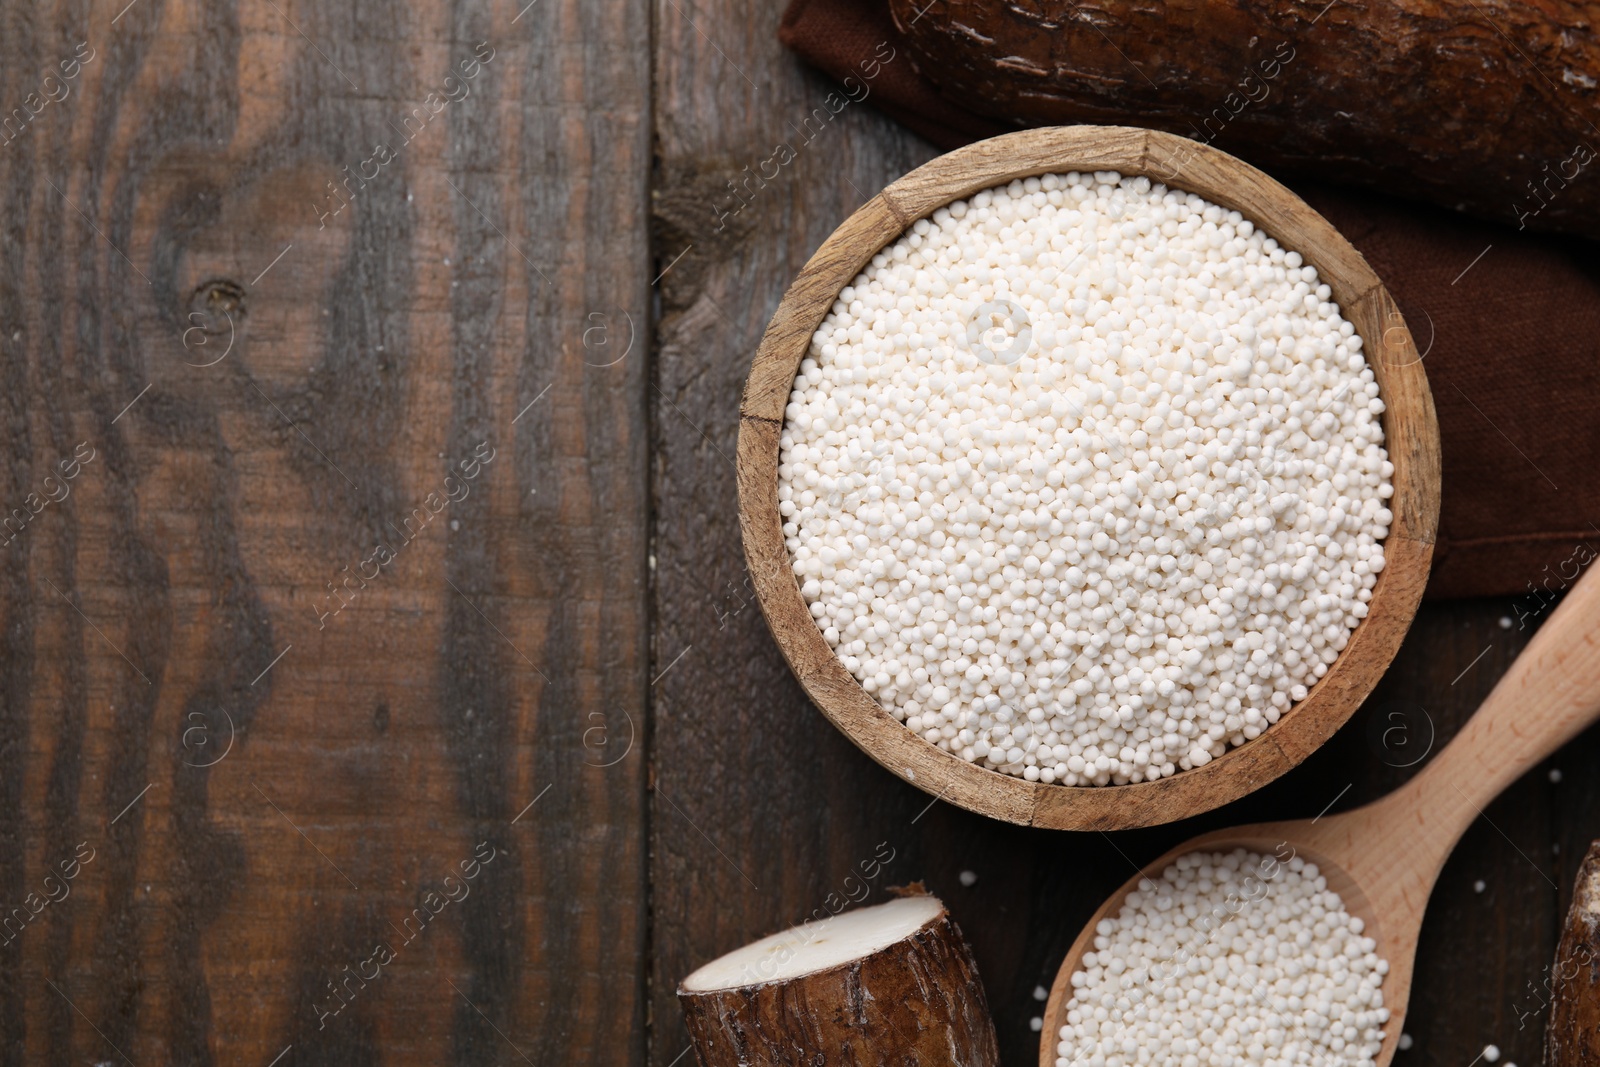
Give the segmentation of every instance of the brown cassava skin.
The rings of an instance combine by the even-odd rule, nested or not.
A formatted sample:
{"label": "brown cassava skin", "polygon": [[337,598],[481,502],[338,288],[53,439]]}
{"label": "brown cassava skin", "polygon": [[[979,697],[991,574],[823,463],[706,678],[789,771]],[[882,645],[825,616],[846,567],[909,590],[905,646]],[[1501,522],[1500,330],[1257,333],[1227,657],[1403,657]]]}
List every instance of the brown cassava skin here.
{"label": "brown cassava skin", "polygon": [[[1526,228],[1600,235],[1600,4],[1550,0],[1294,0],[1154,0],[1067,2],[1063,0],[889,0],[916,68],[961,107],[1024,124],[1113,123],[1158,128],[1212,144],[1269,169],[1368,186]],[[1180,171],[1183,158],[1156,163]]]}
{"label": "brown cassava skin", "polygon": [[699,1067],[923,1067],[934,1064],[956,1067],[999,1067],[994,1028],[971,952],[947,913],[942,912],[913,934],[864,958],[798,978],[711,992],[677,992]]}
{"label": "brown cassava skin", "polygon": [[1593,843],[1587,853],[1578,873],[1573,897],[1550,976],[1551,1012],[1546,1034],[1544,1067],[1589,1067],[1600,1062],[1600,842]]}

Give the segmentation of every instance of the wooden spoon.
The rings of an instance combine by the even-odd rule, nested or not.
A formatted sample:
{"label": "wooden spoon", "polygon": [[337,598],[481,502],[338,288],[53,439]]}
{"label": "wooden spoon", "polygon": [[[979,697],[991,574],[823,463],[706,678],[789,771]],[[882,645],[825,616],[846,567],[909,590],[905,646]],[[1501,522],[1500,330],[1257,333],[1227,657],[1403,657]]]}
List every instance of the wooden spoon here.
{"label": "wooden spoon", "polygon": [[1600,567],[1593,568],[1575,585],[1457,737],[1409,782],[1382,800],[1348,812],[1314,819],[1249,825],[1200,835],[1159,857],[1127,882],[1093,915],[1067,954],[1050,994],[1041,1044],[1041,1067],[1054,1067],[1073,975],[1092,946],[1096,924],[1117,912],[1142,877],[1154,879],[1179,856],[1197,850],[1216,852],[1241,847],[1269,856],[1289,857],[1288,849],[1317,866],[1351,913],[1361,918],[1390,969],[1382,985],[1383,1003],[1391,1012],[1376,1065],[1386,1067],[1394,1056],[1408,1003],[1419,929],[1432,887],[1460,836],[1504,788],[1600,717]]}

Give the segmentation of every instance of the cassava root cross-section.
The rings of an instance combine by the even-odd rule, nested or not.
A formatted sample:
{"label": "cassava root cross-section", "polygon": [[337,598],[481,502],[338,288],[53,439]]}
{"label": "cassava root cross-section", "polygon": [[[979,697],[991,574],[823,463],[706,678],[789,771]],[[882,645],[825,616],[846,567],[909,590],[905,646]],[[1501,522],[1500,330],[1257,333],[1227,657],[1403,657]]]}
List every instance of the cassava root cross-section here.
{"label": "cassava root cross-section", "polygon": [[852,911],[771,935],[706,964],[683,981],[677,993],[700,1067],[812,1067],[907,1067],[936,1064],[958,1067],[999,1067],[993,1024],[969,948],[938,898],[919,894]]}

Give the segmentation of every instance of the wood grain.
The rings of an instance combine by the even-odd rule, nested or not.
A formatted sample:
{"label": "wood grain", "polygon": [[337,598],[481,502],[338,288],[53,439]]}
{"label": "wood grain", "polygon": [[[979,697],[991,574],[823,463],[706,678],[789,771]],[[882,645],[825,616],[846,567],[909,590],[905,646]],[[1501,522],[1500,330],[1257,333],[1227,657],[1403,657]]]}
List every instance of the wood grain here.
{"label": "wood grain", "polygon": [[[643,1053],[646,486],[644,353],[602,369],[593,316],[645,326],[648,41],[642,4],[398,3],[121,3],[12,5],[0,15],[0,107],[19,106],[81,42],[94,56],[0,153],[6,235],[0,281],[5,419],[0,489],[9,514],[83,441],[95,455],[7,546],[0,572],[5,684],[0,690],[0,903],[11,916],[81,844],[93,852],[69,887],[0,948],[0,1063],[257,1063],[640,1063]],[[602,770],[624,747],[632,722],[641,750]]]}
{"label": "wood grain", "polygon": [[[1182,819],[1235,800],[1294,767],[1350,717],[1389,665],[1417,609],[1428,574],[1439,511],[1439,431],[1426,377],[1402,316],[1367,263],[1330,224],[1280,183],[1232,156],[1172,135],[1122,127],[1076,127],[1025,130],[950,151],[892,183],[824,241],[779,303],[756,354],[745,393],[738,449],[741,530],[755,595],[791,668],[814,701],[863,751],[930,794],[995,818],[1051,829],[1126,829]],[[1116,169],[1132,174],[1148,172],[1151,158],[1181,154],[1188,162],[1173,184],[1240,212],[1319,269],[1363,340],[1386,406],[1382,421],[1394,472],[1393,522],[1386,545],[1385,568],[1373,590],[1369,613],[1325,676],[1262,737],[1194,769],[1151,782],[1109,787],[1073,787],[1029,782],[969,763],[914,736],[859,685],[833,654],[807,607],[788,560],[777,501],[781,421],[789,386],[823,317],[866,262],[912,221],[979,190],[1039,173]]]}

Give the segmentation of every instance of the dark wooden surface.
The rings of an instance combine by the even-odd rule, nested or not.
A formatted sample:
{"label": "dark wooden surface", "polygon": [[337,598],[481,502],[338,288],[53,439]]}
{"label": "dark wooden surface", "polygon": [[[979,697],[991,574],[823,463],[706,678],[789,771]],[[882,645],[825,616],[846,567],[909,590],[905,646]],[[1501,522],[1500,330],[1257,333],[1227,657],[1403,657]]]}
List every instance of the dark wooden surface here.
{"label": "dark wooden surface", "polygon": [[[643,1061],[646,870],[647,366],[644,344],[609,368],[632,320],[647,322],[648,10],[645,4],[487,3],[117,2],[8,4],[0,15],[4,107],[20,104],[81,41],[95,52],[62,101],[49,103],[0,154],[5,235],[0,270],[4,508],[18,507],[80,440],[96,450],[64,500],[34,515],[0,560],[4,684],[0,691],[0,895],[8,916],[81,841],[95,852],[69,887],[0,950],[0,1061],[7,1063],[257,1064],[502,1063],[622,1064]],[[330,586],[361,570],[380,542],[395,553],[336,615]],[[335,216],[327,185],[349,166],[351,202]],[[485,441],[486,465],[445,481]],[[590,315],[612,322],[614,345],[598,344]],[[641,743],[610,768],[628,735],[630,717]]]}
{"label": "dark wooden surface", "polygon": [[[740,391],[756,339],[791,276],[840,219],[933,151],[858,102],[807,126],[834,88],[780,52],[776,8],[722,0],[347,3],[117,1],[0,6],[0,120],[34,94],[70,89],[0,139],[0,509],[16,518],[0,541],[0,923],[0,1064],[685,1064],[674,985],[690,968],[747,939],[917,878],[944,896],[976,949],[1008,1064],[1033,1062],[1035,1000],[1083,919],[1134,864],[1206,825],[1348,807],[1403,781],[1416,748],[1448,739],[1526,640],[1511,603],[1429,605],[1376,697],[1326,749],[1264,792],[1191,824],[1113,836],[1036,833],[969,816],[898,781],[852,748],[799,694],[755,607],[738,547],[732,460]],[[1406,1062],[1464,1066],[1491,1040],[1526,1067],[1537,1059],[1543,981],[1576,861],[1600,828],[1600,738],[1591,732],[1501,800],[1469,834],[1441,881],[1424,935]],[[728,187],[783,142],[799,151],[736,215]],[[393,154],[333,215],[326,183],[359,173],[380,142]],[[43,75],[90,49],[75,78],[48,90]],[[394,557],[351,583],[381,542]],[[494,458],[447,484],[480,445]],[[459,78],[481,41],[494,57]]]}

